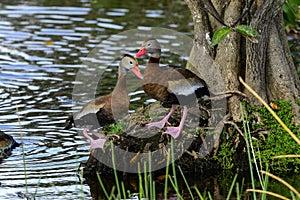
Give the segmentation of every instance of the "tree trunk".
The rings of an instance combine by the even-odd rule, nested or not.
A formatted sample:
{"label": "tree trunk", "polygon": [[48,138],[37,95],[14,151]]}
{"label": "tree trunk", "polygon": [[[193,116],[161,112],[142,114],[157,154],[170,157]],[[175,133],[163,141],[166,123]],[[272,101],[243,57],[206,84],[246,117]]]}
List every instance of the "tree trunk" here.
{"label": "tree trunk", "polygon": [[[254,89],[267,103],[273,100],[287,100],[292,101],[295,116],[295,122],[299,124],[299,107],[295,102],[299,100],[300,90],[300,82],[288,48],[287,39],[285,32],[282,11],[282,6],[285,0],[268,0],[264,1],[258,0],[245,0],[239,1],[221,0],[185,0],[193,16],[195,36],[195,47],[200,48],[204,48],[207,54],[211,56],[215,64],[220,70],[226,90],[237,90],[242,91],[248,96],[250,103],[259,105],[259,102],[247,90],[243,89],[238,80],[239,76],[243,77],[248,85]],[[239,19],[238,23],[249,25],[258,31],[259,35],[255,41],[246,38],[235,32],[231,32],[217,47],[211,47],[207,38],[207,33],[212,37],[213,33],[222,26],[222,22],[230,26],[234,24]],[[239,100],[237,96],[233,96],[228,101],[228,109],[234,121],[241,121],[241,116],[239,106]],[[194,50],[191,54],[191,58],[195,60],[199,55]],[[200,65],[196,65],[196,70],[201,72]]]}

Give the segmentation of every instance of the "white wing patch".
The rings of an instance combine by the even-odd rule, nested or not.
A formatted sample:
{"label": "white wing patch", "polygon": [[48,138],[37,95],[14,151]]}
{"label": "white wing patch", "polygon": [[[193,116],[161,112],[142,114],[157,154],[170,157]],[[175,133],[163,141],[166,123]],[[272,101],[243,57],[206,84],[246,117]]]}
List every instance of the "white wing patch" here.
{"label": "white wing patch", "polygon": [[200,82],[194,79],[195,78],[190,78],[188,79],[184,79],[173,81],[168,81],[168,91],[176,95],[185,95],[185,96],[193,94],[198,88],[204,87],[204,85]]}
{"label": "white wing patch", "polygon": [[88,114],[94,113],[95,115],[103,106],[104,108],[104,103],[99,105],[95,105],[94,101],[93,101],[89,103],[85,106],[78,112],[74,118],[74,120],[79,119],[84,116]]}

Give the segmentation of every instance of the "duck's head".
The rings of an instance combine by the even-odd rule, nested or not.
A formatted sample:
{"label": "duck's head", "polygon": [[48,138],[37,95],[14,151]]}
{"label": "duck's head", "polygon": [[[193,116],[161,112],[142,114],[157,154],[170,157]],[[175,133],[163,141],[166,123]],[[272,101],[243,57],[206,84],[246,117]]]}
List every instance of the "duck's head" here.
{"label": "duck's head", "polygon": [[132,56],[128,54],[125,54],[122,59],[120,63],[119,70],[119,75],[126,75],[128,71],[132,71],[138,78],[143,79],[143,75],[142,75],[138,66],[138,62],[137,59]]}
{"label": "duck's head", "polygon": [[150,57],[159,58],[160,58],[161,52],[161,47],[159,43],[156,39],[149,39],[145,41],[144,41],[140,49],[136,55],[137,59],[138,58],[142,56],[147,53],[148,53]]}

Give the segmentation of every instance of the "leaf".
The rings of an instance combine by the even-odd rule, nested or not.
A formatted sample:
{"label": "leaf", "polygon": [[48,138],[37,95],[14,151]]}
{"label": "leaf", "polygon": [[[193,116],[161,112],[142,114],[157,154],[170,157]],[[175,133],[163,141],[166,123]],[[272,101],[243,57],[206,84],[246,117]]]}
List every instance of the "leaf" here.
{"label": "leaf", "polygon": [[214,33],[211,44],[211,46],[214,46],[221,42],[226,36],[230,33],[231,29],[230,27],[223,27],[219,29]]}
{"label": "leaf", "polygon": [[251,27],[247,25],[241,25],[237,26],[234,30],[235,30],[245,36],[254,37],[258,36],[258,32],[254,29]]}

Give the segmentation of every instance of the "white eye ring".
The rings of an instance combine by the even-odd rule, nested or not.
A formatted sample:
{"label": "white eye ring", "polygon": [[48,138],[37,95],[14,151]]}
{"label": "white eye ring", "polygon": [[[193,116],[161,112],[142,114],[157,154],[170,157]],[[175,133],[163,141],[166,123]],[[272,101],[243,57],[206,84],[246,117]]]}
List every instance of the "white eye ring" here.
{"label": "white eye ring", "polygon": [[134,63],[130,60],[129,62],[131,66],[133,64]]}

